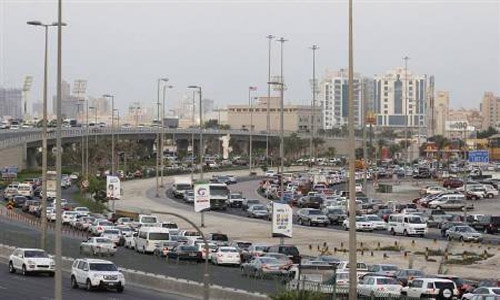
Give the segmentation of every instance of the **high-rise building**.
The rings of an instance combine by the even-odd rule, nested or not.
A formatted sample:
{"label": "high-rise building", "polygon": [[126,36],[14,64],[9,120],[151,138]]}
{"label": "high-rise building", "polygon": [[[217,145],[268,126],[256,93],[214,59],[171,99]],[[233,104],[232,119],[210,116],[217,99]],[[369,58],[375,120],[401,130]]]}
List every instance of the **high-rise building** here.
{"label": "high-rise building", "polygon": [[[85,109],[85,105],[84,107],[83,102],[78,100],[84,100],[71,95],[71,91],[70,84],[63,80],[61,84],[61,114],[63,119],[66,118],[76,119],[80,115],[82,115]],[[54,115],[57,115],[57,94],[53,98],[52,107]]]}
{"label": "high-rise building", "polygon": [[500,96],[495,96],[493,92],[485,92],[483,98],[482,102],[480,105],[480,109],[482,114],[483,120],[482,129],[487,129],[490,127],[498,127],[500,124]]}
{"label": "high-rise building", "polygon": [[448,119],[449,111],[450,100],[450,96],[448,91],[437,91],[434,102],[434,108],[433,106],[435,124],[434,131],[434,135],[439,135],[446,136],[446,123]]}
{"label": "high-rise building", "polygon": [[403,128],[408,127],[416,129],[418,127],[425,127],[426,123],[425,119],[426,115],[426,101],[428,96],[426,90],[426,85],[427,79],[425,75],[419,75],[411,72],[402,67],[400,67],[386,73],[385,75],[377,75],[374,77],[375,83],[374,108],[377,116],[377,125],[384,127]]}
{"label": "high-rise building", "polygon": [[0,117],[7,117],[15,119],[20,119],[23,117],[23,113],[22,109],[23,105],[22,96],[23,91],[19,88],[0,88]]}
{"label": "high-rise building", "polygon": [[[329,129],[338,128],[348,124],[349,109],[348,105],[349,101],[348,76],[348,70],[341,69],[338,71],[327,70],[326,73],[320,83],[320,94],[319,96],[320,106],[323,112],[323,129]],[[361,82],[362,80],[359,74],[355,73],[353,86],[354,90],[354,114],[355,126],[357,127],[361,126],[362,116],[362,87]]]}

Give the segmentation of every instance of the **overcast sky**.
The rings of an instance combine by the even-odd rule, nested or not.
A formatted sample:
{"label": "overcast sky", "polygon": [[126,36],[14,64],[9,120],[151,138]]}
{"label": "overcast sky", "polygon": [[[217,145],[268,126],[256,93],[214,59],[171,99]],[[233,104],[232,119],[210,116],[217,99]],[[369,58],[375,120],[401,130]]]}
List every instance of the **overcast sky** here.
{"label": "overcast sky", "polygon": [[[63,6],[63,20],[68,23],[63,35],[63,78],[71,83],[76,79],[88,79],[88,95],[98,96],[106,93],[115,94],[118,108],[125,109],[130,102],[141,101],[144,105],[156,102],[156,82],[159,77],[168,77],[175,87],[168,96],[168,102],[178,102],[187,92],[187,85],[201,85],[205,97],[215,100],[215,105],[221,107],[231,103],[246,103],[249,85],[255,85],[259,89],[256,95],[267,94],[268,34],[285,37],[288,41],[284,45],[284,75],[288,88],[285,96],[287,102],[307,103],[311,100],[309,81],[312,75],[312,51],[308,48],[316,43],[320,48],[317,53],[317,77],[321,76],[326,68],[337,69],[347,67],[347,1],[283,1],[263,0],[230,1],[108,0],[65,0]],[[500,1],[472,0],[467,1],[451,0],[432,1],[418,0],[380,0],[362,1],[354,0],[355,70],[367,76],[384,73],[403,64],[402,56],[409,55],[409,70],[417,73],[435,75],[437,89],[450,91],[453,107],[478,108],[484,91],[500,92]],[[0,84],[7,87],[21,87],[25,74],[34,76],[32,99],[40,99],[41,93],[43,60],[43,29],[25,25],[28,20],[57,21],[57,1],[0,0]],[[50,93],[55,94],[56,60],[56,31],[53,27],[50,33]],[[279,43],[273,42],[272,67],[273,75],[279,72]]]}

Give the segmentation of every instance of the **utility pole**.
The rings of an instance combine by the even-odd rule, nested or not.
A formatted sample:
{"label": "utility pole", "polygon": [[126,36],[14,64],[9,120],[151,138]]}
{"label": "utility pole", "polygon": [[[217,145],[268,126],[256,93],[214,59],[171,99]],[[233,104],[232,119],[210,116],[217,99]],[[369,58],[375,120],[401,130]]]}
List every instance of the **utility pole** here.
{"label": "utility pole", "polygon": [[281,43],[280,52],[281,52],[280,59],[281,63],[280,64],[280,101],[280,158],[280,170],[281,174],[280,187],[280,199],[282,203],[284,199],[284,182],[283,178],[284,168],[284,91],[285,87],[283,73],[283,62],[284,44],[287,40],[282,37],[277,41]]}
{"label": "utility pole", "polygon": [[402,58],[405,62],[405,102],[404,100],[405,106],[405,114],[406,112],[405,120],[405,165],[412,161],[409,157],[408,140],[408,133],[409,119],[410,117],[408,107],[408,68],[407,66],[409,58],[410,57],[406,56]]}

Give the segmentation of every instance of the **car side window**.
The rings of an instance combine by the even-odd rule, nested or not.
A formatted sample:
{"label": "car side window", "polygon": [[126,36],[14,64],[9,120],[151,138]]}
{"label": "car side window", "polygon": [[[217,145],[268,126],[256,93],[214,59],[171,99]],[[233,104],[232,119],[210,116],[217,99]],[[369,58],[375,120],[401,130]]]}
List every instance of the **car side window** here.
{"label": "car side window", "polygon": [[431,282],[430,281],[427,285],[428,290],[429,289],[433,289],[434,287],[433,283]]}
{"label": "car side window", "polygon": [[414,280],[411,285],[411,287],[419,288],[422,287],[423,283],[423,281],[421,280]]}
{"label": "car side window", "polygon": [[78,264],[77,268],[80,269],[82,269],[83,271],[84,263],[83,261],[80,261]]}

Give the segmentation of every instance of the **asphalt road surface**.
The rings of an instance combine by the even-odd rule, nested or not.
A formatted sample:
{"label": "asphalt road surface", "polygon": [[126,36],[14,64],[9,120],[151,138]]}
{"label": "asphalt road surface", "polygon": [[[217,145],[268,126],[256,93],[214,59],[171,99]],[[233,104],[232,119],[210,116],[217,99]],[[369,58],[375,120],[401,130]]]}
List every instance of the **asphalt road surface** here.
{"label": "asphalt road surface", "polygon": [[[0,299],[19,300],[43,300],[54,299],[54,278],[44,275],[36,275],[24,276],[18,273],[12,274],[8,273],[7,261],[0,261]],[[80,300],[85,300],[89,299],[96,300],[135,300],[139,299],[150,300],[187,300],[194,299],[172,294],[158,292],[127,284],[123,293],[118,293],[112,290],[98,290],[89,292],[83,289],[72,289],[70,285],[70,280],[69,273],[63,271],[63,299]]]}

